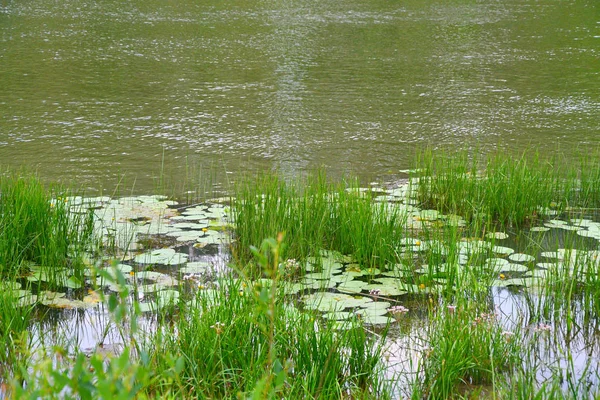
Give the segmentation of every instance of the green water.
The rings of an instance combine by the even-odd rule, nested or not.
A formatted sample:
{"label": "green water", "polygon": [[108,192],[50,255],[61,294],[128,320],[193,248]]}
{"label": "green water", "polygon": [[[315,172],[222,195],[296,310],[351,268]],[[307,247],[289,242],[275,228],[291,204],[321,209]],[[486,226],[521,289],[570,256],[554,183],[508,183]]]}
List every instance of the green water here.
{"label": "green water", "polygon": [[415,150],[428,145],[437,148],[470,148],[486,151],[498,147],[517,152],[527,148],[570,152],[599,145],[600,125],[600,3],[594,0],[455,0],[363,1],[341,0],[206,1],[24,0],[0,0],[0,165],[37,169],[44,178],[77,183],[90,188],[112,188],[123,178],[140,193],[154,190],[160,169],[171,174],[184,174],[187,167],[217,169],[217,180],[242,170],[274,170],[291,175],[324,165],[334,176],[349,172],[367,178],[389,175],[410,166]]}

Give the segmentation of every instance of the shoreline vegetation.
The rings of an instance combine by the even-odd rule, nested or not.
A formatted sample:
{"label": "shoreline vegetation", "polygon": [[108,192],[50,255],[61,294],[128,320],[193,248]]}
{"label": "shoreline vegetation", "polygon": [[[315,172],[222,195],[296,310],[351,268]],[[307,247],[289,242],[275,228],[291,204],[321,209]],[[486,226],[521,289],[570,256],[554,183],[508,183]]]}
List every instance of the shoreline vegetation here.
{"label": "shoreline vegetation", "polygon": [[[61,188],[44,186],[35,176],[8,173],[0,177],[0,334],[4,351],[0,354],[0,394],[7,398],[232,398],[439,399],[454,398],[523,399],[588,398],[600,395],[598,330],[600,326],[600,159],[595,152],[573,164],[529,154],[515,157],[499,153],[477,158],[463,152],[451,156],[426,150],[416,156],[415,168],[394,184],[362,187],[356,179],[332,181],[319,171],[307,177],[286,180],[269,173],[242,179],[232,187],[230,197],[183,206],[163,196],[85,198]],[[83,349],[55,315],[71,311],[83,321],[94,314],[99,322],[99,339],[92,349]]]}

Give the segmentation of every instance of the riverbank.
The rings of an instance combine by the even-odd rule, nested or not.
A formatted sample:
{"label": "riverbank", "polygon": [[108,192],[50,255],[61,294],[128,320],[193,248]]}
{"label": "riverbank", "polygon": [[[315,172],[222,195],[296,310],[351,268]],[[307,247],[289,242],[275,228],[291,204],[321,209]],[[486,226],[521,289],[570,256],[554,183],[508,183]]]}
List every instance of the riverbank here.
{"label": "riverbank", "polygon": [[[34,178],[12,177],[2,180],[0,253],[4,286],[0,309],[5,352],[1,361],[5,394],[14,397],[58,397],[66,392],[94,398],[118,396],[193,398],[198,397],[409,398],[513,398],[534,393],[541,398],[579,398],[598,394],[596,341],[600,306],[600,217],[600,169],[596,158],[582,159],[581,164],[559,167],[530,154],[518,159],[497,154],[485,160],[423,152],[405,184],[361,186],[356,180],[331,180],[321,173],[299,180],[283,180],[270,174],[239,181],[229,197],[187,206],[161,196],[87,198],[43,186]],[[64,247],[57,238],[69,238]]]}

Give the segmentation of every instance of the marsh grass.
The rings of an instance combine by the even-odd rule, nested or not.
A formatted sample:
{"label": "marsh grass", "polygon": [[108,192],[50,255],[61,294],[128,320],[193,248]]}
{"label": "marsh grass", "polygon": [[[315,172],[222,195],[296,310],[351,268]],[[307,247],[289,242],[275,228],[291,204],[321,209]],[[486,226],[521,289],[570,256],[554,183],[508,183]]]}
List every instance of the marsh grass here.
{"label": "marsh grass", "polygon": [[[183,316],[173,328],[178,334],[163,334],[153,345],[152,354],[181,354],[186,361],[180,377],[183,386],[179,389],[188,396],[206,398],[234,398],[241,395],[256,398],[371,398],[384,398],[388,396],[380,376],[381,343],[367,334],[358,320],[349,321],[345,329],[338,329],[334,324],[317,320],[313,315],[299,311],[285,300],[284,285],[278,278],[278,254],[269,251],[280,248],[281,240],[269,242],[266,253],[262,248],[259,263],[264,266],[270,259],[274,267],[264,273],[270,278],[270,283],[255,285],[246,280],[229,278],[222,280],[217,288],[199,292],[194,299],[184,310]],[[155,357],[158,371],[163,365],[160,357]]]}
{"label": "marsh grass", "polygon": [[422,371],[413,384],[413,398],[445,399],[459,397],[461,385],[475,386],[490,385],[494,386],[500,382],[500,375],[518,365],[520,348],[519,339],[519,332],[504,332],[493,312],[482,313],[471,304],[463,302],[447,308],[443,305],[437,310],[433,310],[430,315],[431,324],[426,336],[430,339],[421,365]]}
{"label": "marsh grass", "polygon": [[62,200],[68,194],[58,188],[49,190],[34,176],[30,175],[22,177],[10,172],[0,178],[0,274],[4,276],[14,276],[27,272],[30,265],[38,265],[51,284],[63,279],[66,269],[72,269],[75,277],[83,283],[83,265],[81,257],[91,243],[93,225],[89,215],[72,214],[67,203]]}
{"label": "marsh grass", "polygon": [[419,154],[417,162],[421,172],[418,186],[419,198],[422,204],[445,212],[456,213],[470,220],[477,218],[485,218],[515,227],[521,227],[530,224],[540,217],[540,212],[551,208],[562,210],[571,207],[596,208],[600,206],[600,163],[597,152],[580,157],[579,162],[569,163],[556,157],[552,159],[546,159],[535,153],[529,152],[517,157],[500,153],[491,154],[484,158],[472,157],[465,152],[450,156],[429,151],[425,151]]}
{"label": "marsh grass", "polygon": [[30,358],[31,336],[28,331],[29,325],[31,321],[33,306],[15,306],[18,301],[18,295],[4,284],[0,291],[0,349],[0,381],[7,381],[12,378],[20,375],[19,366],[26,365]]}
{"label": "marsh grass", "polygon": [[322,173],[318,173],[303,180],[290,183],[282,180],[273,175],[265,175],[258,178],[245,181],[237,187],[233,204],[236,242],[234,250],[235,255],[244,265],[253,257],[248,249],[252,246],[256,246],[273,232],[285,232],[286,242],[286,254],[288,258],[303,259],[309,255],[318,254],[321,249],[337,250],[344,254],[352,255],[363,267],[385,267],[398,261],[398,257],[395,243],[404,235],[402,226],[407,217],[389,204],[373,202],[371,194],[359,191],[357,181],[337,183],[330,183]]}

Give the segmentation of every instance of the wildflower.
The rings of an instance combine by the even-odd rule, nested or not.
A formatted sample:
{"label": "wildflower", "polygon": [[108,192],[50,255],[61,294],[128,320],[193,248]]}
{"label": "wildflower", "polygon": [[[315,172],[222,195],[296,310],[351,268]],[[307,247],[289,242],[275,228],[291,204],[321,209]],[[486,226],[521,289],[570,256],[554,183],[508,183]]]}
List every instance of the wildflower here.
{"label": "wildflower", "polygon": [[500,279],[502,280],[506,279],[506,276],[505,275],[501,273],[499,276]]}
{"label": "wildflower", "polygon": [[130,271],[129,275],[133,277],[135,274],[135,272],[134,271]]}
{"label": "wildflower", "polygon": [[419,285],[419,289],[424,290],[425,288],[426,287],[424,283],[422,283]]}
{"label": "wildflower", "polygon": [[454,314],[456,310],[457,306],[455,305],[447,305],[448,312],[451,314]]}
{"label": "wildflower", "polygon": [[387,311],[391,314],[395,316],[397,315],[401,315],[406,313],[410,310],[409,309],[401,305],[397,305],[387,309]]}
{"label": "wildflower", "polygon": [[504,331],[501,333],[504,338],[507,342],[511,340],[514,335],[515,335],[514,332],[508,331]]}
{"label": "wildflower", "polygon": [[201,229],[203,232],[207,232],[208,230],[208,228],[203,228]]}
{"label": "wildflower", "polygon": [[545,331],[549,331],[552,329],[551,325],[550,325],[543,323],[539,323],[535,328],[534,326],[534,331],[537,332]]}
{"label": "wildflower", "polygon": [[420,246],[421,245],[421,241],[417,240],[415,243],[416,246]]}
{"label": "wildflower", "polygon": [[214,329],[217,335],[220,335],[222,332],[223,334],[224,326],[225,326],[224,323],[218,322],[217,322],[213,325],[209,327],[213,329]]}

